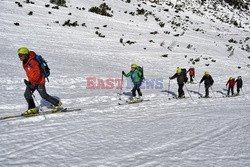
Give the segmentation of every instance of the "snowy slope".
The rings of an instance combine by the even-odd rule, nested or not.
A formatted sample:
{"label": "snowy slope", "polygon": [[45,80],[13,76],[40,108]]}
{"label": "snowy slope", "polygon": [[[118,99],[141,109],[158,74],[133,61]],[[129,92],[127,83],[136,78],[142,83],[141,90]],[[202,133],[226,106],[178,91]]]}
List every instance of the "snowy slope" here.
{"label": "snowy slope", "polygon": [[[118,0],[105,0],[106,4],[113,10],[113,17],[102,16],[88,12],[89,8],[99,5],[104,2],[100,0],[92,1],[67,0],[67,6],[52,10],[53,5],[48,0],[44,1],[33,0],[34,4],[20,1],[21,7],[13,1],[7,0],[0,0],[0,47],[1,53],[0,72],[1,80],[0,117],[18,114],[26,110],[27,105],[23,95],[25,88],[23,81],[26,76],[16,52],[19,47],[25,46],[46,58],[51,69],[50,82],[46,84],[48,93],[61,99],[65,107],[82,108],[79,112],[51,115],[47,115],[46,121],[43,116],[21,119],[5,120],[0,122],[0,166],[127,166],[141,166],[145,167],[162,166],[250,166],[249,118],[250,114],[249,89],[250,83],[249,52],[242,50],[250,44],[249,14],[231,10],[225,7],[218,11],[209,9],[209,3],[202,7],[196,3],[187,4],[176,14],[175,1],[167,1],[160,5],[135,1],[128,3]],[[163,80],[161,89],[150,88],[142,90],[144,98],[150,100],[142,103],[130,105],[118,105],[117,89],[86,89],[88,76],[103,80],[112,79],[120,79],[122,70],[128,72],[132,63],[136,63],[144,67],[145,77],[150,81],[157,79]],[[177,85],[175,80],[170,81],[170,93],[167,92],[169,82],[168,78],[176,72],[176,67],[188,68],[191,66],[196,68],[196,80],[200,80],[205,71],[209,71],[215,81],[211,94],[212,98],[206,99],[198,98],[200,94],[204,94],[204,87],[197,84],[188,84],[192,98],[180,100],[168,100],[172,95],[177,93]],[[226,94],[225,85],[230,75],[236,78],[239,74],[243,77],[244,84],[241,96],[229,98],[221,98]],[[225,15],[240,21],[243,28],[238,28],[230,24],[220,21],[217,17],[224,18]],[[152,12],[147,17],[143,15],[133,16],[129,12],[136,12],[137,8]],[[36,93],[34,94],[44,110],[52,107]],[[72,22],[78,21],[79,26],[74,27],[62,26],[68,18]],[[125,81],[123,100],[127,99],[130,91]],[[194,13],[194,9],[201,10],[204,14]],[[98,37],[96,32],[103,34],[106,38]],[[192,64],[192,60],[198,58],[199,62]],[[160,22],[166,23],[164,27],[159,26]],[[137,42],[130,45],[125,41]],[[231,44],[230,39],[238,42]],[[31,10],[34,15],[27,15]],[[13,24],[19,22],[19,27]],[[174,24],[180,22],[180,27]],[[185,88],[185,95],[189,95]],[[124,45],[120,41],[122,37]],[[49,8],[44,6],[50,4]],[[153,35],[155,31],[159,32]]]}

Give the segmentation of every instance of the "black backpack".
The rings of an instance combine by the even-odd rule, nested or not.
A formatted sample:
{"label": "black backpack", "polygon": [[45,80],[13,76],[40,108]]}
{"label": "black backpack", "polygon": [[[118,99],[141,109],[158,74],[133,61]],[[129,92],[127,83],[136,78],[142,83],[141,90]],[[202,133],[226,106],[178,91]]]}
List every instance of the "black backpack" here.
{"label": "black backpack", "polygon": [[187,73],[186,75],[187,71],[184,67],[182,70],[181,68],[181,75],[183,76],[184,80],[184,82],[187,82],[188,80]]}
{"label": "black backpack", "polygon": [[142,73],[141,76],[138,76],[142,79],[144,79],[143,67],[138,66],[138,70]]}

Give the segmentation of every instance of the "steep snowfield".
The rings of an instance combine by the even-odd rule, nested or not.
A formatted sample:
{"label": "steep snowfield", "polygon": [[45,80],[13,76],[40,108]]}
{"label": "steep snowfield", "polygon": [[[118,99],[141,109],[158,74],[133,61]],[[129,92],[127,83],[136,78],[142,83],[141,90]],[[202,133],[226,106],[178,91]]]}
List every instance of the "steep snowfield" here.
{"label": "steep snowfield", "polygon": [[[189,10],[176,13],[174,8],[167,5],[157,5],[133,1],[129,4],[119,0],[105,0],[106,4],[112,8],[113,17],[102,16],[88,12],[89,8],[99,5],[104,2],[100,0],[92,1],[67,0],[67,8],[61,6],[59,10],[44,6],[50,2],[32,0],[35,4],[20,2],[23,7],[19,7],[14,1],[6,0],[1,0],[0,23],[0,74],[1,78],[0,117],[18,114],[26,110],[27,105],[23,95],[25,88],[23,81],[26,76],[16,52],[19,47],[25,46],[41,55],[47,60],[51,70],[50,82],[46,84],[48,93],[61,99],[64,107],[75,108],[81,108],[81,112],[47,115],[47,120],[42,116],[20,119],[5,120],[0,122],[0,166],[105,166],[109,167],[122,166],[126,167],[137,166],[149,167],[162,166],[221,166],[242,167],[250,166],[250,108],[250,101],[249,52],[240,49],[250,44],[246,39],[250,37],[249,16],[242,14],[241,18],[244,29],[240,28],[218,21],[208,9],[202,17]],[[122,70],[128,72],[132,63],[138,64],[144,67],[145,78],[150,81],[163,79],[161,89],[149,88],[142,90],[144,98],[151,101],[130,105],[118,105],[117,89],[86,89],[88,76],[103,80],[112,79],[120,79]],[[177,84],[175,80],[171,80],[169,93],[168,90],[169,79],[176,71],[176,67],[188,68],[192,66],[196,68],[196,79],[198,83],[205,71],[209,71],[215,81],[210,99],[199,99],[199,94],[204,94],[204,87],[202,83],[199,92],[199,84],[186,84],[192,98],[178,100],[167,100],[173,95],[177,93]],[[242,75],[244,83],[243,90],[240,96],[228,98],[221,98],[226,94],[225,85],[230,75],[236,77]],[[137,8],[143,8],[154,13],[146,18],[144,15],[132,16],[129,12],[136,12]],[[52,107],[43,100],[35,93],[36,98],[45,111]],[[64,22],[69,19],[73,22],[77,21],[80,26],[74,27],[62,26]],[[127,99],[130,92],[125,81],[122,99]],[[129,40],[137,43],[129,45],[120,43],[121,37],[124,43]],[[172,21],[182,24],[174,31]],[[156,17],[166,24],[163,28],[159,26]],[[199,62],[192,64],[191,59],[201,58]],[[229,17],[233,15],[231,11],[224,9]],[[229,39],[234,39],[238,43],[229,43]],[[97,32],[103,34],[105,38],[98,37]],[[186,96],[189,96],[186,88],[184,88]],[[155,31],[159,33],[154,35],[149,34]],[[149,86],[149,82],[145,82],[144,86]],[[228,49],[232,45],[234,51]],[[27,15],[32,10],[33,15]],[[217,16],[223,15],[218,11]],[[78,10],[84,6],[85,10]],[[168,57],[161,56],[168,53]],[[20,23],[19,27],[13,24]],[[236,13],[234,18],[239,18]],[[167,35],[164,31],[171,32]]]}

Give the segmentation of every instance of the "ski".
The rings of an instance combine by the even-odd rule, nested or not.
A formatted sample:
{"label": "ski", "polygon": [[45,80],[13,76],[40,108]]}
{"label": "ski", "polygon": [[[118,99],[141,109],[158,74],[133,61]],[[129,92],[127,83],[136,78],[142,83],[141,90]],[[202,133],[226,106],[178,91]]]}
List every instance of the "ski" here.
{"label": "ski", "polygon": [[180,98],[176,96],[171,96],[173,97],[169,97],[168,100],[173,100],[174,99],[179,100],[184,99],[188,99],[190,97],[184,97]]}
{"label": "ski", "polygon": [[204,96],[203,96],[199,96],[199,98],[213,98],[209,96],[208,97]]}
{"label": "ski", "polygon": [[186,82],[186,84],[197,84],[197,82]]}
{"label": "ski", "polygon": [[119,102],[118,105],[123,105],[134,104],[141,103],[147,101],[151,101],[148,99],[144,99],[146,100],[137,100],[134,102],[128,101],[122,102],[124,103]]}
{"label": "ski", "polygon": [[24,118],[37,116],[45,114],[46,115],[53,114],[57,114],[67,112],[79,111],[82,109],[78,108],[62,108],[60,109],[56,112],[52,112],[52,110],[46,110],[48,111],[40,112],[35,114],[25,115],[25,116],[20,114],[18,115],[14,115],[2,117],[0,117],[0,120],[4,120],[18,118]]}
{"label": "ski", "polygon": [[221,97],[226,98],[227,98],[241,96],[239,95],[235,94],[237,95],[225,95]]}

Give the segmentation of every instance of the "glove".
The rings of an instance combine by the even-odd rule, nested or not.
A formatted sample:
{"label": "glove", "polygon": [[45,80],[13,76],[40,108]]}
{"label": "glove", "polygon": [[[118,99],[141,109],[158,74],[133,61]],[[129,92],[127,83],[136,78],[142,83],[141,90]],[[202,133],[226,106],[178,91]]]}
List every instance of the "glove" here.
{"label": "glove", "polygon": [[24,82],[27,87],[31,89],[33,89],[37,86],[35,85],[33,85],[29,80],[28,82],[25,78],[24,81]]}
{"label": "glove", "polygon": [[25,78],[24,81],[25,85],[29,87],[31,85],[32,85],[30,81],[27,81]]}
{"label": "glove", "polygon": [[126,72],[122,71],[122,74],[125,75],[125,73]]}

